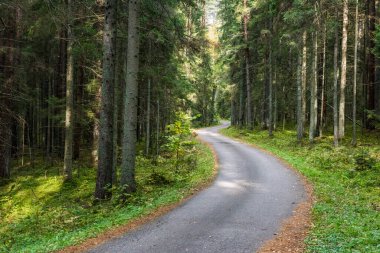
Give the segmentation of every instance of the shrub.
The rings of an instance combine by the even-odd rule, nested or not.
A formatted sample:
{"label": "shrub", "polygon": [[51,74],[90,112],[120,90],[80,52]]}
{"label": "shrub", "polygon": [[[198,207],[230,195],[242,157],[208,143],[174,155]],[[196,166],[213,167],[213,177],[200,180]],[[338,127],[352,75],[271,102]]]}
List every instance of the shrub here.
{"label": "shrub", "polygon": [[354,168],[359,171],[364,171],[373,169],[375,166],[377,161],[376,160],[369,152],[367,149],[361,149],[354,157],[356,167]]}

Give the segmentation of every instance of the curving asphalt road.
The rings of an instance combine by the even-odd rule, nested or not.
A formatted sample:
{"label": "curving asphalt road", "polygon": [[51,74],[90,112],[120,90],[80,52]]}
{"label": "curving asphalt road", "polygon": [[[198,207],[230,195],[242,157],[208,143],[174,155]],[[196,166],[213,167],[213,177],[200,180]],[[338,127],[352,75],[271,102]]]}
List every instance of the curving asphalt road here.
{"label": "curving asphalt road", "polygon": [[275,158],[261,151],[218,134],[218,130],[229,125],[225,122],[222,126],[214,127],[197,131],[200,137],[214,147],[219,160],[219,173],[213,185],[176,209],[152,222],[145,225],[120,237],[107,242],[89,251],[94,253],[105,252],[150,253],[212,252],[225,253],[255,252],[265,241],[274,237],[284,219],[290,216],[296,205],[306,199],[306,194],[301,181],[295,173],[285,167]]}

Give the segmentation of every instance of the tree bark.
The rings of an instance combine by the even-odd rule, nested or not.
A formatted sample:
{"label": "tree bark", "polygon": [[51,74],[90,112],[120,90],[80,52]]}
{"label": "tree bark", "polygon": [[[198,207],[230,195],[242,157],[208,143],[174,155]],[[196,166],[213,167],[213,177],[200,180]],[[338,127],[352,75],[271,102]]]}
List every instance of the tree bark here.
{"label": "tree bark", "polygon": [[136,151],[136,145],[137,137],[136,133],[137,129],[138,83],[139,59],[139,33],[138,29],[139,25],[139,8],[140,0],[129,0],[128,34],[127,65],[126,81],[127,85],[125,97],[124,116],[123,150],[123,157],[121,170],[121,185],[123,186],[126,193],[130,193],[136,191],[135,171]]}
{"label": "tree bark", "polygon": [[[338,81],[339,77],[338,58],[338,53],[339,39],[338,28],[336,28],[335,31],[334,55],[334,90],[333,101],[334,121],[334,145],[336,148],[339,144],[339,119],[338,98]],[[338,17],[338,13],[336,16]]]}
{"label": "tree bark", "polygon": [[340,90],[339,113],[339,139],[340,139],[344,138],[345,134],[345,94],[346,88],[347,66],[347,45],[348,23],[348,0],[343,0],[343,22],[342,39],[342,43],[341,48],[342,46],[341,65],[341,73]]}
{"label": "tree bark", "polygon": [[250,55],[248,43],[249,43],[248,38],[248,31],[249,13],[246,13],[248,9],[247,6],[247,0],[243,0],[244,12],[243,21],[244,25],[244,29],[245,55],[245,68],[246,82],[247,102],[247,124],[249,129],[252,130],[253,128],[252,105],[252,93],[250,77]]}
{"label": "tree bark", "polygon": [[318,100],[317,96],[318,84],[318,32],[316,31],[314,35],[314,50],[313,71],[313,79],[312,86],[310,90],[310,114],[309,135],[309,140],[311,143],[314,142],[314,139],[316,135],[317,126],[318,108]]}
{"label": "tree bark", "polygon": [[68,23],[67,27],[68,33],[67,60],[66,83],[66,105],[65,128],[65,140],[64,163],[64,175],[66,180],[72,180],[73,146],[73,135],[74,99],[74,82],[73,78],[74,73],[73,44],[74,44],[72,32],[72,0],[67,0],[68,16]]}
{"label": "tree bark", "polygon": [[356,130],[356,126],[357,106],[357,76],[358,62],[358,58],[357,53],[358,55],[358,35],[359,31],[358,27],[359,21],[359,2],[360,1],[356,0],[355,21],[355,36],[354,57],[354,72],[353,93],[353,126],[352,141],[352,145],[356,146],[357,142]]}
{"label": "tree bark", "polygon": [[303,34],[303,46],[302,65],[301,79],[302,81],[302,135],[303,135],[305,130],[306,116],[306,98],[307,78],[307,35],[307,31],[305,30]]}
{"label": "tree bark", "polygon": [[116,33],[116,20],[117,0],[105,0],[105,16],[103,42],[103,77],[101,99],[100,124],[100,133],[98,154],[99,158],[95,194],[95,198],[100,199],[104,199],[109,198],[111,193],[109,190],[112,186],[113,156],[114,143],[113,142],[114,104],[115,74]]}
{"label": "tree bark", "polygon": [[322,63],[322,68],[321,87],[321,95],[320,110],[319,129],[319,136],[322,137],[323,135],[323,131],[325,123],[325,116],[326,100],[325,96],[326,78],[326,50],[327,30],[327,26],[325,23],[324,27],[323,44]]}
{"label": "tree bark", "polygon": [[[376,77],[375,72],[376,74],[376,58],[373,52],[376,46],[374,37],[376,30],[376,0],[367,0],[368,16],[368,31],[369,35],[368,40],[368,45],[367,68],[367,75],[368,75],[367,79],[368,83],[367,94],[366,93],[367,99],[367,103],[366,107],[367,111],[375,112],[375,93]],[[371,130],[375,129],[375,122],[372,117],[368,117],[368,114],[366,120],[366,125],[367,129]]]}
{"label": "tree bark", "polygon": [[10,13],[5,17],[4,34],[5,39],[0,39],[0,43],[4,44],[5,54],[0,50],[0,55],[4,62],[3,68],[3,76],[4,80],[0,84],[0,160],[0,178],[10,178],[11,173],[10,168],[12,133],[12,128],[10,127],[12,124],[12,112],[13,108],[11,95],[15,85],[16,51],[16,47],[15,40],[16,36],[17,18],[15,19],[16,14],[13,9],[9,9]]}
{"label": "tree bark", "polygon": [[269,79],[269,87],[268,106],[268,131],[269,137],[273,137],[273,67],[272,65],[273,61],[272,56],[273,58],[272,45],[272,38],[270,38],[269,41],[269,59],[268,63]]}
{"label": "tree bark", "polygon": [[303,136],[303,93],[302,76],[301,78],[302,72],[302,58],[303,60],[302,54],[300,48],[298,53],[297,68],[297,140],[300,144],[302,142]]}

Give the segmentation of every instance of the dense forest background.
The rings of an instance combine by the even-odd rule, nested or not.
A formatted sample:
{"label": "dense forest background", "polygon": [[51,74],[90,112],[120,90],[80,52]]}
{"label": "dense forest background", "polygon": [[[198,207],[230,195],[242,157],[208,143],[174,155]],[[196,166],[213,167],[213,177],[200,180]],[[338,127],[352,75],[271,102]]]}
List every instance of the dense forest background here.
{"label": "dense forest background", "polygon": [[[215,102],[216,84],[212,84],[211,46],[207,39],[205,1],[141,1],[134,11],[127,1],[2,1],[1,6],[1,129],[0,176],[6,178],[11,176],[11,164],[23,166],[32,163],[38,157],[42,157],[47,164],[65,160],[63,172],[69,180],[72,173],[72,161],[91,156],[94,165],[102,167],[118,163],[119,150],[123,145],[123,139],[128,147],[135,145],[136,141],[145,143],[143,151],[147,155],[158,154],[165,127],[174,122],[179,111],[188,112],[197,117],[198,124],[209,125],[216,121]],[[123,163],[133,163],[133,158]],[[103,155],[102,150],[107,150]]]}
{"label": "dense forest background", "polygon": [[129,186],[126,191],[134,191],[134,168],[136,153],[141,152],[148,156],[159,155],[167,127],[178,119],[178,111],[188,114],[197,126],[207,126],[216,123],[219,118],[230,118],[233,126],[268,129],[270,136],[277,129],[293,128],[296,123],[298,142],[308,131],[310,143],[332,129],[336,147],[345,136],[348,128],[355,146],[357,131],[373,131],[379,128],[380,95],[378,62],[380,53],[378,39],[380,33],[377,29],[379,8],[376,1],[267,1],[228,0],[216,1],[142,1],[136,4],[125,1],[6,1],[1,3],[1,53],[0,176],[8,179],[11,175],[11,167],[34,163],[38,156],[47,164],[64,161],[62,172],[69,181],[72,177],[73,161],[84,158],[92,160],[93,165],[98,167],[97,196],[105,199],[104,186],[118,180],[117,165],[121,164],[121,182]]}
{"label": "dense forest background", "polygon": [[[227,118],[238,133],[251,134],[267,131],[267,135],[301,148],[327,142],[325,149],[342,146],[356,147],[359,137],[365,137],[360,145],[371,147],[379,144],[380,111],[380,2],[373,0],[291,0],[143,0],[1,0],[0,5],[0,190],[0,218],[8,223],[0,232],[4,237],[4,249],[22,247],[23,240],[14,236],[31,227],[41,228],[41,235],[57,233],[45,227],[54,219],[44,215],[58,213],[65,217],[55,225],[66,231],[72,224],[65,221],[80,217],[82,224],[89,224],[95,219],[122,203],[150,205],[152,199],[159,201],[161,195],[171,201],[182,198],[163,194],[166,186],[195,185],[191,178],[212,178],[212,169],[200,175],[196,168],[213,167],[199,162],[203,159],[213,162],[211,154],[198,144],[191,135],[191,128],[215,125]],[[376,148],[360,156],[364,164],[377,162],[373,158],[378,152]],[[96,204],[108,202],[100,215],[95,210]],[[283,130],[291,131],[291,139],[287,139]],[[30,234],[36,244],[44,242]],[[90,228],[83,237],[88,237],[94,232]],[[49,205],[41,207],[36,204],[51,201]],[[65,246],[55,242],[53,249]],[[261,136],[257,141],[268,140]]]}

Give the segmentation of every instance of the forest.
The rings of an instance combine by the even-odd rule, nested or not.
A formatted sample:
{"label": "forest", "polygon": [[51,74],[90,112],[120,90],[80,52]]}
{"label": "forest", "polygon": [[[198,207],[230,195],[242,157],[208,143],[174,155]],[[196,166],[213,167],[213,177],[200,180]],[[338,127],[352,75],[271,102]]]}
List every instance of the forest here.
{"label": "forest", "polygon": [[[307,232],[299,238],[288,232],[298,246],[284,245],[274,241],[274,249],[252,248],[252,252],[380,252],[380,2],[372,0],[44,0],[0,0],[0,252],[82,252],[98,244],[90,241],[118,228],[124,233],[171,211],[185,209],[190,197],[214,187],[228,166],[224,164],[223,155],[229,153],[220,151],[227,138],[250,144],[284,161],[310,186]],[[190,247],[190,252],[232,252],[227,250],[205,251]],[[235,252],[247,252],[236,247]],[[131,252],[160,252],[136,250]],[[277,235],[278,226],[271,235]]]}

